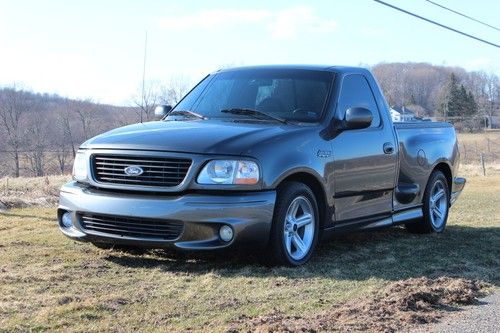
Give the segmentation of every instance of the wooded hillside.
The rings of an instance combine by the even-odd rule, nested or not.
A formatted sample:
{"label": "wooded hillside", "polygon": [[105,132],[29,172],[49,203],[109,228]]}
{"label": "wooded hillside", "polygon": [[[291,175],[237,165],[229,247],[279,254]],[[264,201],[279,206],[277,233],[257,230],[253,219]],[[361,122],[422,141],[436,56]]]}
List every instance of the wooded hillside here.
{"label": "wooded hillside", "polygon": [[497,74],[480,71],[468,72],[464,69],[459,67],[435,66],[427,63],[381,63],[371,68],[382,88],[389,104],[393,107],[405,107],[414,111],[418,117],[441,117],[452,121],[454,117],[458,118],[487,117],[490,122],[492,117],[499,113],[500,83]]}
{"label": "wooded hillside", "polygon": [[[122,107],[94,103],[90,100],[74,100],[51,94],[44,94],[27,91],[17,86],[12,86],[0,89],[0,177],[5,176],[61,174],[70,173],[74,152],[82,142],[89,138],[113,128],[140,121],[141,109],[144,121],[152,120],[154,107],[162,103],[174,104],[191,88],[186,79],[171,82],[167,88],[152,83],[147,85],[144,93],[132,99],[134,106]],[[476,131],[490,125],[494,116],[499,116],[500,84],[498,76],[492,73],[480,72],[468,72],[462,68],[456,67],[436,66],[425,63],[382,63],[371,67],[392,107],[402,107],[414,111],[418,117],[440,117],[453,122],[460,131]]]}

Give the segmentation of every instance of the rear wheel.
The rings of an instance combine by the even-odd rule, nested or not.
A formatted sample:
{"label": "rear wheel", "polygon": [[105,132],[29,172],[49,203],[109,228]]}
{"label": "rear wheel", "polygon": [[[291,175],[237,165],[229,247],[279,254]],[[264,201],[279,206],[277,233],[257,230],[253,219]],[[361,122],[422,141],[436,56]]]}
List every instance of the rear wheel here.
{"label": "rear wheel", "polygon": [[430,177],[424,194],[423,203],[423,220],[416,223],[407,224],[406,227],[408,231],[418,233],[429,233],[433,232],[440,233],[444,231],[446,226],[448,215],[450,198],[448,182],[443,173],[439,171],[434,171]]}
{"label": "rear wheel", "polygon": [[314,195],[310,188],[301,183],[295,182],[290,182],[284,184],[278,191],[277,202],[275,210],[269,246],[271,263],[277,265],[297,266],[307,262],[310,258],[316,246],[318,240],[319,224],[319,218],[317,203]]}

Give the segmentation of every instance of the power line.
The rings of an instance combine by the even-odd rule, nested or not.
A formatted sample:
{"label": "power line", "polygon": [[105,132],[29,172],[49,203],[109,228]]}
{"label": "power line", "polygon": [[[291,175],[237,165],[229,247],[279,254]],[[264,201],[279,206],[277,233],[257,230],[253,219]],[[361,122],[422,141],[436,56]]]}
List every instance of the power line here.
{"label": "power line", "polygon": [[379,0],[372,0],[374,1],[402,12],[420,19],[441,27],[460,34],[465,36],[476,40],[490,45],[495,47],[500,48],[500,45],[493,43],[466,33],[450,27],[429,19],[423,17],[390,4]]}
{"label": "power line", "polygon": [[484,22],[467,15],[444,6],[440,4],[430,0],[423,0],[425,1],[441,8],[447,10],[456,14],[464,17],[481,24],[489,27],[498,31],[500,31],[500,29],[496,27]]}

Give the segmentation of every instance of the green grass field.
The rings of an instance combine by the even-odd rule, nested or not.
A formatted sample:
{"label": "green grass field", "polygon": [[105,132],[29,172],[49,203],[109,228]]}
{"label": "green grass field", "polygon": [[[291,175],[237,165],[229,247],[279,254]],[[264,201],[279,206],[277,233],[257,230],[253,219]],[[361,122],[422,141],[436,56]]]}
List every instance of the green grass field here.
{"label": "green grass field", "polygon": [[297,316],[308,318],[345,302],[371,298],[392,282],[420,277],[434,278],[448,276],[481,280],[498,287],[500,283],[500,172],[492,169],[488,177],[476,176],[476,172],[470,172],[469,181],[464,192],[450,214],[447,231],[439,235],[413,235],[400,228],[346,236],[321,245],[311,262],[300,268],[271,268],[262,266],[252,257],[242,254],[233,254],[191,257],[158,251],[134,254],[110,250],[100,250],[88,244],[77,243],[66,238],[58,231],[55,219],[55,208],[35,207],[9,210],[0,214],[0,332],[15,331],[163,331],[200,330],[206,331],[253,330],[259,328],[246,324],[260,316],[280,312],[292,320]]}

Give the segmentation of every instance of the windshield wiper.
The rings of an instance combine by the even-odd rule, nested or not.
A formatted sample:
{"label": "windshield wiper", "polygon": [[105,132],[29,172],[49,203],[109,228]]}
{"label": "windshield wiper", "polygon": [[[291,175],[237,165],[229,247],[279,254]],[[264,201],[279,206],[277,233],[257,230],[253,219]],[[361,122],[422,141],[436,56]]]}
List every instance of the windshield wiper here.
{"label": "windshield wiper", "polygon": [[171,115],[180,115],[184,116],[193,117],[200,119],[207,119],[206,117],[202,115],[192,111],[186,110],[175,110],[168,113],[167,117]]}
{"label": "windshield wiper", "polygon": [[261,111],[256,110],[247,108],[231,108],[229,109],[222,109],[221,112],[224,113],[228,113],[240,115],[248,115],[253,116],[257,118],[261,118],[257,116],[264,116],[270,119],[272,119],[278,121],[282,123],[287,124],[287,120],[282,118],[265,113]]}

